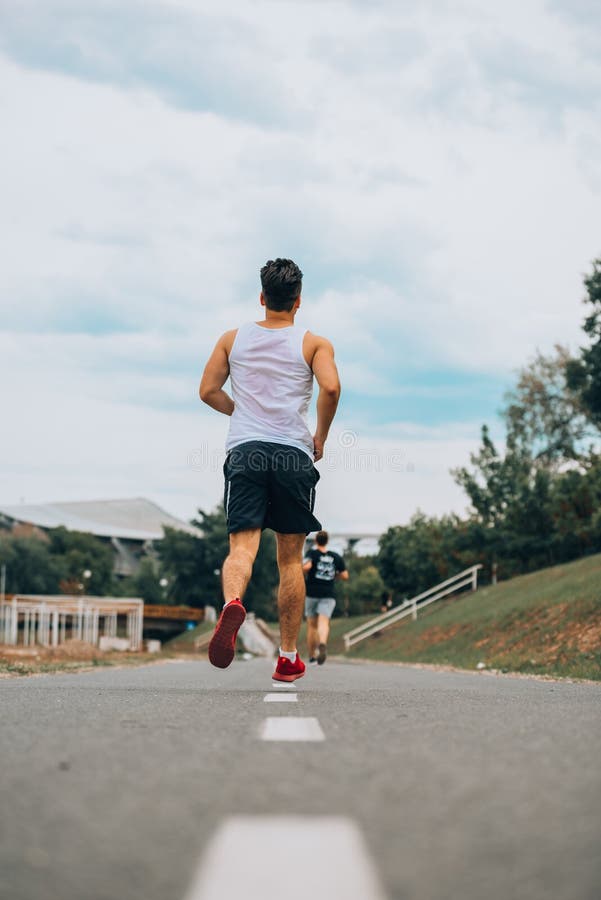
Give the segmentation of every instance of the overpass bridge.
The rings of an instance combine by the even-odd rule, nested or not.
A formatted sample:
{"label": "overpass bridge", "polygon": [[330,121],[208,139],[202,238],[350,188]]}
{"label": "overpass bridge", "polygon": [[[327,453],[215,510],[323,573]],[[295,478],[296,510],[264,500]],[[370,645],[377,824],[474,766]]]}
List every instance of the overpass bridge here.
{"label": "overpass bridge", "polygon": [[[349,549],[349,545],[360,556],[372,555],[378,552],[378,542],[383,532],[353,531],[342,531],[326,529],[330,536],[330,546],[339,553],[343,553]],[[310,534],[308,540],[314,539],[314,534]]]}
{"label": "overpass bridge", "polygon": [[168,640],[184,632],[187,628],[197,626],[204,618],[204,610],[183,605],[176,606],[152,604],[144,604],[144,637],[148,639]]}

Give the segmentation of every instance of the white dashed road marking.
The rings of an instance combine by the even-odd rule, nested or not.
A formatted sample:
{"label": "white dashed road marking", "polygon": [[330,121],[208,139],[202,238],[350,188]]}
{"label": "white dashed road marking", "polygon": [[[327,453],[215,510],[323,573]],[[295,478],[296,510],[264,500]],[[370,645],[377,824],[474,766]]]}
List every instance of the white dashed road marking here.
{"label": "white dashed road marking", "polygon": [[318,896],[335,900],[384,900],[385,896],[379,883],[361,834],[354,822],[344,817],[296,816],[236,816],[226,820],[220,827],[207,848],[185,900],[221,900],[239,897],[245,900],[264,900],[273,896],[290,900],[305,900],[310,894],[306,880],[299,871],[299,864],[311,860],[311,883],[318,886]]}
{"label": "white dashed road marking", "polygon": [[264,698],[264,702],[297,702],[297,694],[285,693],[281,694],[275,693],[267,693]]}
{"label": "white dashed road marking", "polygon": [[260,736],[263,741],[323,741],[325,737],[317,718],[313,717],[300,717],[286,716],[284,717],[267,717],[262,724]]}

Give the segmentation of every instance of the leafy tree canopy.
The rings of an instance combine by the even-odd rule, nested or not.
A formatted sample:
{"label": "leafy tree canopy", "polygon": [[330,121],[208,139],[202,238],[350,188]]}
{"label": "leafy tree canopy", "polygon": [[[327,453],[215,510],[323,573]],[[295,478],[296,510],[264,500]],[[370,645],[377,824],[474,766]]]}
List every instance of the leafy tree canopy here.
{"label": "leafy tree canopy", "polygon": [[579,397],[591,420],[597,428],[601,430],[601,257],[593,262],[592,272],[583,279],[586,290],[585,303],[590,307],[583,323],[583,329],[590,342],[581,351],[579,359],[569,362],[567,369],[567,378],[570,389],[578,393]]}
{"label": "leafy tree canopy", "polygon": [[539,467],[557,469],[566,461],[582,459],[584,453],[583,442],[595,435],[580,395],[568,383],[568,367],[572,361],[568,349],[558,344],[553,354],[546,356],[539,352],[531,362],[519,372],[516,386],[505,395],[505,406],[502,413],[507,429],[508,441],[524,453],[532,456],[534,464]]}
{"label": "leafy tree canopy", "polygon": [[[110,546],[95,536],[81,532],[69,531],[62,526],[48,532],[50,552],[60,572],[61,580],[73,586],[77,590],[94,595],[108,595],[113,591],[113,576],[114,554]],[[91,573],[88,579],[83,576],[87,570]],[[77,587],[81,584],[82,588]]]}
{"label": "leafy tree canopy", "polygon": [[6,592],[10,594],[20,593],[35,594],[58,594],[61,571],[56,559],[52,557],[48,542],[36,537],[17,537],[8,532],[0,532],[0,565],[6,565]]}

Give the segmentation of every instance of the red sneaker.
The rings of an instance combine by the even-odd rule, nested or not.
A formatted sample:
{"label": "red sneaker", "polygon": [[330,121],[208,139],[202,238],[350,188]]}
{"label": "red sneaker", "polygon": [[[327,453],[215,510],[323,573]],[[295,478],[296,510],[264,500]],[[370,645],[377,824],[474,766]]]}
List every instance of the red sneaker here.
{"label": "red sneaker", "polygon": [[277,665],[272,677],[275,681],[291,682],[302,677],[305,673],[305,666],[297,652],[296,660],[293,664],[287,657],[279,656]]}
{"label": "red sneaker", "polygon": [[246,611],[238,598],[227,604],[222,611],[210,642],[208,651],[209,659],[213,666],[226,669],[234,659],[237,633],[246,616]]}

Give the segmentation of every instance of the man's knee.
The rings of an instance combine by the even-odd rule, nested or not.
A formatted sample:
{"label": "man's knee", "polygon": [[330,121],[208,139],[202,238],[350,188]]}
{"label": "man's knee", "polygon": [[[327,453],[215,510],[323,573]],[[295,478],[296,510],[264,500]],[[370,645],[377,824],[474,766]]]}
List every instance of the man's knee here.
{"label": "man's knee", "polygon": [[256,554],[252,549],[246,546],[241,545],[237,546],[231,547],[227,558],[240,565],[253,565],[255,560]]}

